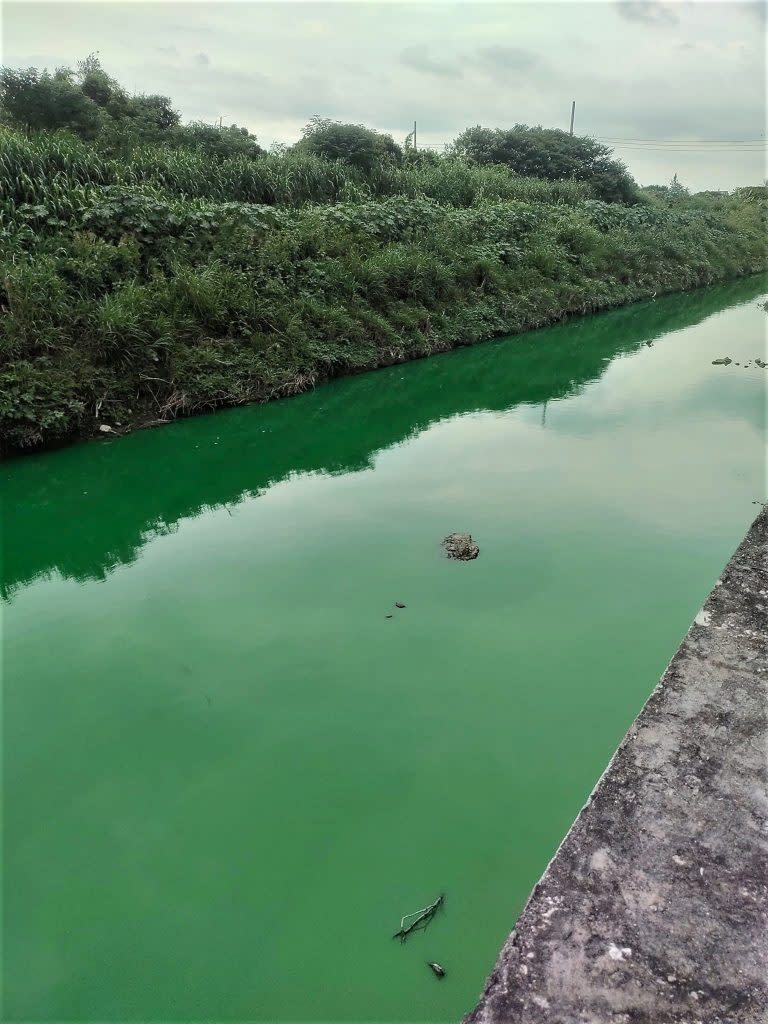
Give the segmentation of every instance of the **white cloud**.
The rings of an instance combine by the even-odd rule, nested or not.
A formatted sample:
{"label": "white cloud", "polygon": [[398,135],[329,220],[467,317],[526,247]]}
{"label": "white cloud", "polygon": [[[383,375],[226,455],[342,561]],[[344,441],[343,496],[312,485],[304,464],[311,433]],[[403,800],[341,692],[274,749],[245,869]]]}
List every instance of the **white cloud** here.
{"label": "white cloud", "polygon": [[675,25],[679,23],[679,18],[672,4],[655,0],[618,0],[618,11],[625,19],[648,25],[656,26]]}

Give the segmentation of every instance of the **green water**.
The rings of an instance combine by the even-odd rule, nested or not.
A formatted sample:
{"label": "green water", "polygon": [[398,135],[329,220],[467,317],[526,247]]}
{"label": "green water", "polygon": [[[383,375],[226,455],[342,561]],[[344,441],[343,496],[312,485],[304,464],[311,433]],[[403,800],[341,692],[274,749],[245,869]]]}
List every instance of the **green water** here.
{"label": "green water", "polygon": [[[743,363],[765,355],[765,280],[752,280],[638,306],[337,383],[292,401],[233,411],[9,463],[3,467],[3,976],[4,1020],[450,1021],[471,1007],[523,902],[657,678],[765,495],[765,370],[710,365],[721,354]],[[402,946],[390,938],[403,916],[444,891],[446,905],[429,929]],[[470,530],[482,548],[477,562],[452,564],[441,556],[439,541],[452,530]],[[424,964],[430,958],[444,964],[448,977],[439,982]]]}

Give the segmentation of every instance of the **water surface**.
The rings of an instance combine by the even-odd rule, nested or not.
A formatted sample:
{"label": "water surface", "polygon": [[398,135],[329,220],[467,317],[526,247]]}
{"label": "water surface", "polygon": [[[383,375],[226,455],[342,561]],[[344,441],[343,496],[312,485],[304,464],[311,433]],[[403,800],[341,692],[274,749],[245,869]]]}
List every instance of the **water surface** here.
{"label": "water surface", "polygon": [[[658,676],[765,495],[765,373],[752,360],[765,357],[765,280],[753,280],[644,304],[329,385],[292,401],[242,409],[9,463],[0,470],[3,495],[4,1020],[98,1020],[449,1021],[470,1008],[522,904]],[[431,927],[402,946],[391,939],[402,914],[423,906],[443,891],[446,905]],[[460,565],[443,559],[438,542],[451,530],[471,530],[482,548],[478,561]],[[429,958],[444,963],[448,977],[439,983],[424,965]],[[743,365],[712,366],[724,354]]]}

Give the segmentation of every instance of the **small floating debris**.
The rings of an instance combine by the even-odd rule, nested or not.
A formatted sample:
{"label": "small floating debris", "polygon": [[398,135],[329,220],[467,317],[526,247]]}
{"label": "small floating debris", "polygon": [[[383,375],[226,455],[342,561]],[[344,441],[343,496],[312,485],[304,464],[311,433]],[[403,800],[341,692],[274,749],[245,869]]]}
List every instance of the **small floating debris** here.
{"label": "small floating debris", "polygon": [[470,534],[466,533],[453,533],[444,538],[442,543],[446,553],[449,558],[460,560],[472,560],[478,557],[479,551],[479,547]]}
{"label": "small floating debris", "polygon": [[385,618],[389,619],[393,618],[393,614],[391,613],[385,615]]}
{"label": "small floating debris", "polygon": [[407,606],[403,603],[398,601],[396,602],[395,603],[395,607],[399,609],[403,609]]}
{"label": "small floating debris", "polygon": [[732,360],[730,357],[722,357],[724,358],[719,358],[712,361],[712,365],[727,365],[731,364]]}
{"label": "small floating debris", "polygon": [[427,962],[427,964],[431,969],[436,976],[441,979],[445,977],[445,969],[439,964],[435,962]]}
{"label": "small floating debris", "polygon": [[760,359],[755,359],[755,361],[756,365],[763,369],[767,367],[768,367],[768,362],[766,362]]}
{"label": "small floating debris", "polygon": [[[394,934],[392,938],[399,938],[403,943],[410,934],[417,929],[426,928],[428,924],[444,901],[444,894],[441,894],[433,903],[419,911],[404,915],[401,920],[401,925],[399,931]],[[415,919],[409,924],[405,924],[411,918]]]}

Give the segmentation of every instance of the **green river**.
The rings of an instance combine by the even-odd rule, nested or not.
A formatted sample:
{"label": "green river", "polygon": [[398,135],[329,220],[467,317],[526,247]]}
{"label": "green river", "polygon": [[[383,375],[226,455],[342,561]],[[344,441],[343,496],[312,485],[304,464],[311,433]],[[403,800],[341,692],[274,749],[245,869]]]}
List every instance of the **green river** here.
{"label": "green river", "polygon": [[[330,384],[299,398],[192,419],[163,428],[7,462],[3,467],[3,1019],[7,1021],[452,1021],[472,1006],[516,915],[727,560],[765,497],[765,371],[752,361],[765,356],[765,279],[752,279],[639,305]],[[391,939],[402,917],[443,893],[446,902],[430,926],[403,945]],[[476,562],[456,563],[443,558],[439,541],[452,530],[470,530],[482,549]],[[425,961],[439,960],[448,976],[438,981]]]}

